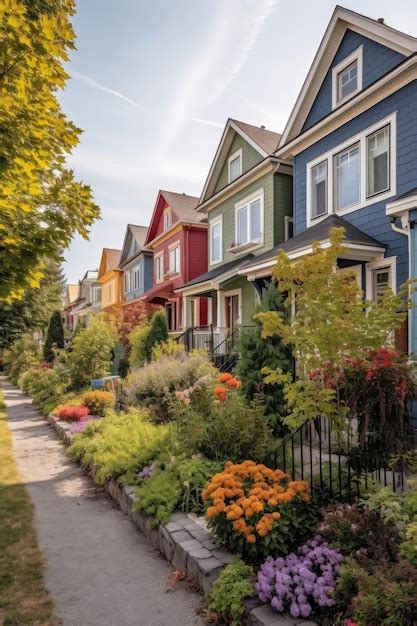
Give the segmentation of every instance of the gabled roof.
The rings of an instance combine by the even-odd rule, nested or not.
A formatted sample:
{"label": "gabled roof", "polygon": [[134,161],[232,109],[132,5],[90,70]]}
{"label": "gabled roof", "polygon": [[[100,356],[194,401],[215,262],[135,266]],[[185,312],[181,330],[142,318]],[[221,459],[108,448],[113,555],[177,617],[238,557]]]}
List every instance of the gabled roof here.
{"label": "gabled roof", "polygon": [[119,264],[121,252],[122,251],[117,249],[103,248],[102,253],[98,274],[98,278],[100,278],[108,271],[117,269]]}
{"label": "gabled roof", "polygon": [[79,285],[77,284],[67,284],[66,287],[66,298],[68,298],[68,305],[72,304],[73,303],[78,299],[79,291]]}
{"label": "gabled roof", "polygon": [[387,25],[381,21],[370,18],[337,5],[332,16],[292,111],[280,140],[280,148],[300,134],[307,117],[347,29],[357,32],[371,39],[404,55],[409,56],[417,51],[417,39],[405,33],[399,31]]}
{"label": "gabled roof", "polygon": [[175,215],[178,221],[183,222],[201,222],[205,219],[205,215],[195,211],[198,201],[198,197],[188,195],[184,193],[180,193],[163,190],[159,190],[151,220],[144,243],[146,245],[155,238],[160,217],[165,205],[169,206]]}
{"label": "gabled roof", "polygon": [[84,275],[80,282],[81,283],[85,281],[86,280],[93,281],[97,280],[98,276],[98,271],[97,269],[95,270],[87,270]]}
{"label": "gabled roof", "polygon": [[[149,227],[137,225],[128,224],[126,228],[122,249],[120,257],[119,264],[121,266],[123,265],[132,258],[141,252],[146,251],[145,244],[148,228]],[[138,251],[134,255],[128,256],[129,250],[129,244],[130,240],[129,235],[130,234],[136,242],[138,246]]]}
{"label": "gabled roof", "polygon": [[238,134],[248,143],[264,158],[273,154],[277,147],[281,136],[278,133],[268,130],[264,126],[259,127],[237,120],[229,118],[226,123],[220,142],[217,149],[201,194],[200,200],[200,204],[212,195],[219,174],[236,133]]}
{"label": "gabled roof", "polygon": [[269,260],[275,260],[278,254],[281,250],[288,254],[297,250],[302,249],[316,242],[325,240],[329,237],[331,229],[337,227],[343,227],[345,230],[345,238],[344,243],[375,248],[385,249],[387,246],[379,241],[363,232],[348,221],[334,214],[332,214],[319,222],[284,242],[280,243],[272,249],[258,256],[244,266],[244,269],[251,268]]}

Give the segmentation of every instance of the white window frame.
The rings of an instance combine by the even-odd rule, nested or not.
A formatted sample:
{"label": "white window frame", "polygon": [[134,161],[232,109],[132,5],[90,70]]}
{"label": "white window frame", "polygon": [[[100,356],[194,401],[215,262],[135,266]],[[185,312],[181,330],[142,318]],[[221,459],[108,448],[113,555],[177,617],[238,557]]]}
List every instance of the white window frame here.
{"label": "white window frame", "polygon": [[112,304],[115,300],[115,294],[114,289],[115,283],[114,279],[106,284],[106,288],[107,304]]}
{"label": "white window frame", "polygon": [[[349,100],[362,90],[363,86],[363,46],[361,46],[353,52],[332,69],[332,108],[333,110]],[[338,99],[339,83],[339,75],[348,67],[355,62],[357,63],[357,89],[344,98]]]}
{"label": "white window frame", "polygon": [[238,289],[230,290],[224,292],[224,296],[223,303],[220,305],[224,307],[224,314],[226,319],[226,315],[225,302],[226,297],[236,296],[237,294],[238,298],[238,312],[239,314],[237,324],[241,326],[242,324],[242,289],[240,288]]}
{"label": "white window frame", "polygon": [[[396,195],[396,147],[397,125],[396,121],[397,111],[340,144],[335,146],[328,152],[317,157],[306,165],[306,207],[307,227],[314,225],[331,214],[335,213],[340,216],[348,214]],[[333,173],[334,167],[334,156],[359,142],[360,152],[360,201],[355,205],[336,211],[335,206]],[[367,197],[367,137],[389,124],[389,159],[390,167],[389,171],[390,181],[389,190]],[[327,213],[316,218],[312,218],[312,168],[316,165],[327,160]]]}
{"label": "white window frame", "polygon": [[[214,265],[219,263],[223,261],[223,213],[209,222],[209,261],[210,265]],[[218,259],[214,259],[212,255],[212,232],[213,228],[218,225],[220,226],[220,256]]]}
{"label": "white window frame", "polygon": [[344,267],[338,267],[338,271],[342,273],[349,273],[353,275],[358,286],[362,291],[363,289],[362,278],[362,264],[355,264],[355,265]]}
{"label": "white window frame", "polygon": [[164,278],[164,256],[163,252],[154,257],[154,269],[155,283],[157,284],[163,282]]}
{"label": "white window frame", "polygon": [[[169,261],[168,266],[170,275],[177,275],[181,273],[181,258],[180,243],[181,242],[177,241],[170,245],[168,251],[169,256],[168,261]],[[172,266],[171,261],[173,257],[175,262],[175,267]],[[175,255],[172,257],[172,253]]]}
{"label": "white window frame", "polygon": [[[231,155],[228,159],[228,183],[234,182],[238,178],[242,175],[242,149],[240,148]],[[230,167],[233,160],[234,162],[234,160],[239,157],[239,166],[240,164],[239,171],[239,175],[235,178],[232,181],[231,176],[231,172]]]}
{"label": "white window frame", "polygon": [[396,269],[397,256],[389,257],[370,262],[366,264],[366,299],[370,301],[375,301],[373,290],[373,273],[378,270],[388,269],[389,273],[389,286],[395,294],[397,292]]}
{"label": "white window frame", "polygon": [[[264,189],[260,189],[235,204],[235,233],[234,240],[235,244],[233,248],[239,250],[240,248],[244,249],[261,247],[264,243]],[[258,241],[254,241],[249,238],[251,227],[249,205],[258,200],[260,201],[260,219],[261,237]],[[247,242],[240,244],[237,243],[238,226],[238,213],[246,206],[248,207],[247,230],[248,238]]]}
{"label": "white window frame", "polygon": [[163,231],[164,231],[168,230],[171,227],[172,223],[171,210],[169,209],[165,209],[163,213]]}
{"label": "white window frame", "polygon": [[132,285],[131,277],[132,279],[131,270],[130,268],[124,271],[124,290],[125,294],[130,293]]}
{"label": "white window frame", "polygon": [[138,265],[131,268],[131,291],[135,291],[139,289],[140,287],[140,271],[141,267],[142,266]]}

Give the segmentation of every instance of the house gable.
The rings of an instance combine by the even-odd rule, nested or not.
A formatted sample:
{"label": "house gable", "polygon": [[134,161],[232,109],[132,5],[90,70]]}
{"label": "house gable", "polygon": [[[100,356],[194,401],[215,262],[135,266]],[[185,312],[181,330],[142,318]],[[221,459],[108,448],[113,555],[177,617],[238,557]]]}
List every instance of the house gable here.
{"label": "house gable", "polygon": [[396,66],[403,61],[406,57],[402,54],[369,38],[348,29],[345,33],[315,100],[312,106],[302,129],[303,132],[322,119],[332,111],[332,94],[333,68],[341,63],[342,61],[361,48],[362,60],[362,89],[366,89],[370,85]]}
{"label": "house gable", "polygon": [[228,150],[227,150],[222,158],[223,163],[214,187],[213,193],[216,193],[225,187],[229,184],[229,158],[235,154],[241,154],[242,168],[241,174],[243,174],[250,170],[264,159],[260,152],[248,143],[242,136],[235,132],[234,137]]}
{"label": "house gable", "polygon": [[274,153],[280,139],[280,135],[263,127],[258,127],[229,118],[227,122],[204,185],[199,204],[203,204],[206,200],[229,184],[229,164],[228,159],[233,155],[241,151],[241,175],[243,175]]}
{"label": "house gable", "polygon": [[[300,134],[305,126],[308,117],[317,98],[339,49],[343,50],[342,45],[348,47],[349,38],[353,46],[354,38],[350,36],[343,42],[347,31],[360,35],[364,38],[363,44],[370,45],[365,54],[370,62],[370,69],[365,79],[374,83],[376,75],[382,76],[405,58],[417,52],[417,39],[388,26],[381,21],[372,19],[338,6],[334,12],[303,85],[280,141],[280,148],[288,143]],[[379,52],[383,51],[384,62],[388,63],[388,67],[378,69],[380,59],[371,56],[377,49],[367,41],[380,44]],[[317,116],[322,104],[321,98],[317,103],[315,115]],[[310,120],[310,126],[315,123],[313,113]],[[353,96],[352,102],[356,101]],[[398,54],[393,55],[391,51]]]}

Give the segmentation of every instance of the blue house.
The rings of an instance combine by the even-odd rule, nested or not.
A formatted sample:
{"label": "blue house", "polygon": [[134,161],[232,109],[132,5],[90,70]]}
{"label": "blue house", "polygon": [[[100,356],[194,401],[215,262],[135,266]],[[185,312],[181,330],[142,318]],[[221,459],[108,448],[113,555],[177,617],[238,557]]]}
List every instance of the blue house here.
{"label": "blue house", "polygon": [[123,273],[123,304],[127,305],[141,298],[145,292],[152,288],[153,284],[153,252],[145,247],[145,241],[148,228],[144,226],[140,226],[128,224],[126,230],[119,264],[119,268]]}
{"label": "blue house", "polygon": [[[249,279],[259,281],[270,272],[278,248],[285,248],[290,258],[297,258],[309,252],[314,241],[327,242],[332,226],[344,226],[346,230],[346,253],[338,266],[354,268],[358,282],[369,299],[376,299],[387,287],[395,290],[410,277],[417,277],[417,233],[414,227],[417,217],[417,39],[385,24],[383,19],[374,20],[340,7],[336,7],[282,136],[276,154],[280,159],[293,161],[294,192],[293,203],[293,237],[269,254],[259,258],[244,270]],[[413,309],[408,322],[396,338],[397,348],[417,354],[417,309]]]}

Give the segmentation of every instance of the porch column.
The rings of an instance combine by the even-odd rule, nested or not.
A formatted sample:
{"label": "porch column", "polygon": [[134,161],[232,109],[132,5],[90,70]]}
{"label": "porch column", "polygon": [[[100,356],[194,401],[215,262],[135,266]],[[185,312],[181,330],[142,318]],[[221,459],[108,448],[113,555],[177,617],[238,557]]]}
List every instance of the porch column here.
{"label": "porch column", "polygon": [[191,327],[191,315],[190,296],[186,296],[184,293],[183,298],[183,329],[185,330],[190,327]]}
{"label": "porch column", "polygon": [[220,289],[218,289],[216,293],[217,293],[217,327],[220,328],[224,328],[225,326],[225,298],[224,291]]}

